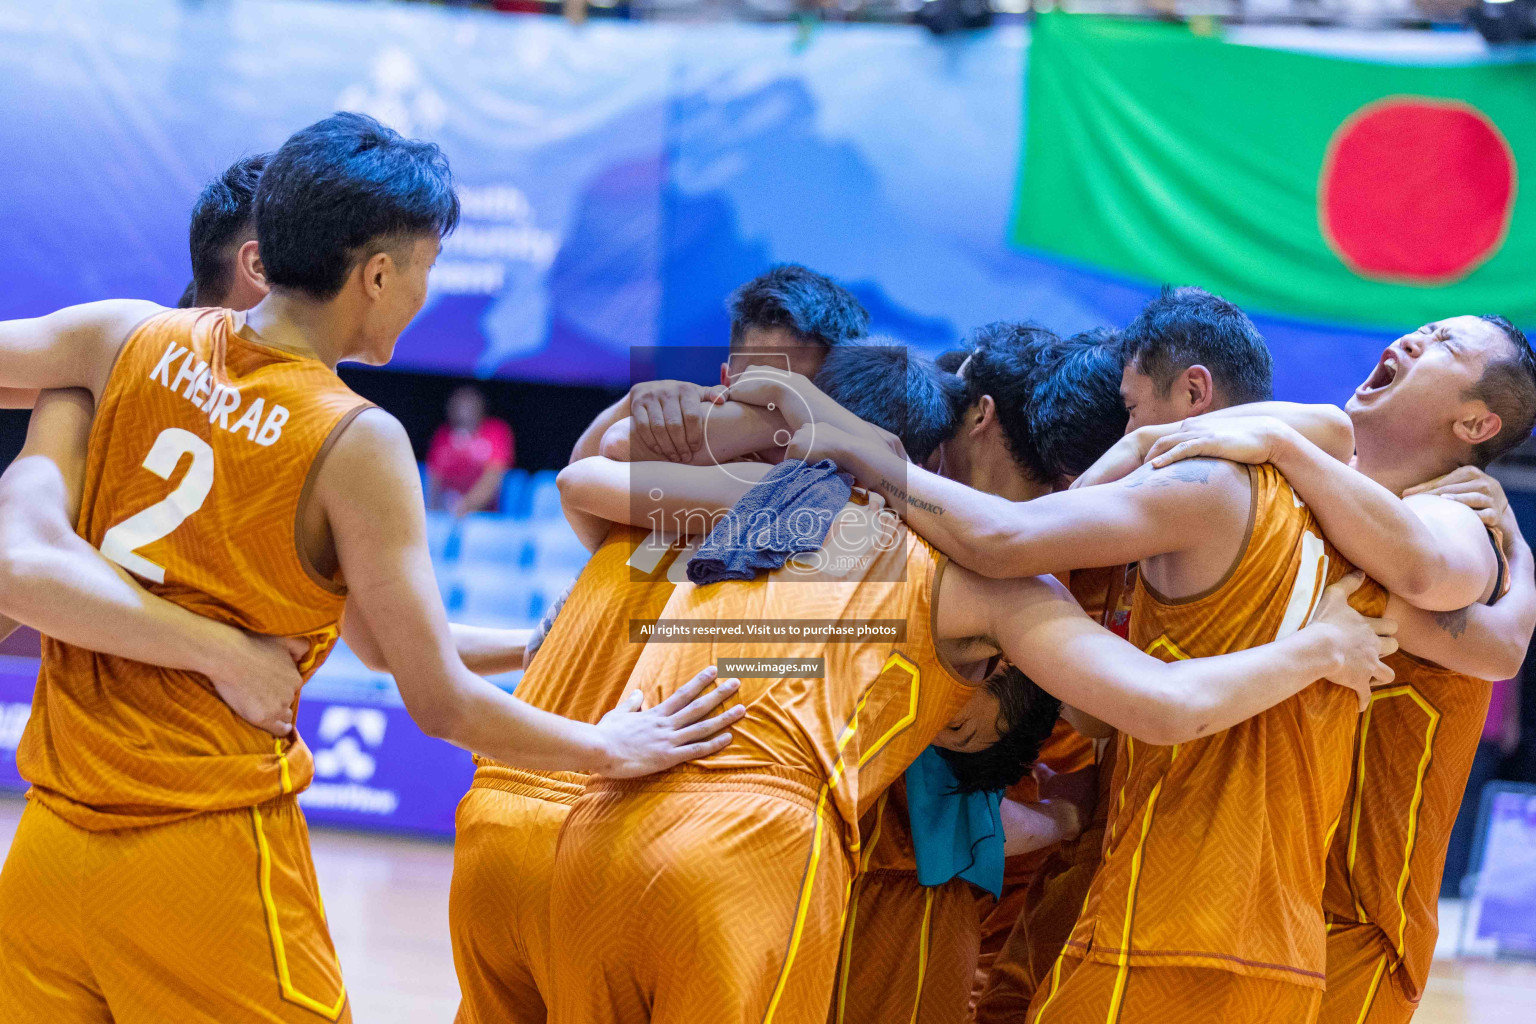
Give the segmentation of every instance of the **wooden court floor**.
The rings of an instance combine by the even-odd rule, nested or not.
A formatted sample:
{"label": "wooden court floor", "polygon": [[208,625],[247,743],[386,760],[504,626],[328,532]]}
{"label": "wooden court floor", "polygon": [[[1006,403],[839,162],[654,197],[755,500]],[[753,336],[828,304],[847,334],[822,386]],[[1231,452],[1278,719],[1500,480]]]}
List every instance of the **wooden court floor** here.
{"label": "wooden court floor", "polygon": [[[364,1024],[450,1024],[458,999],[447,932],[447,897],[451,866],[451,847],[444,843],[313,829],[314,858],[329,921],[351,995],[355,1022]],[[1439,959],[1414,1024],[1533,1024],[1536,1020],[1536,964]],[[24,803],[18,797],[0,797],[0,855],[7,851]]]}

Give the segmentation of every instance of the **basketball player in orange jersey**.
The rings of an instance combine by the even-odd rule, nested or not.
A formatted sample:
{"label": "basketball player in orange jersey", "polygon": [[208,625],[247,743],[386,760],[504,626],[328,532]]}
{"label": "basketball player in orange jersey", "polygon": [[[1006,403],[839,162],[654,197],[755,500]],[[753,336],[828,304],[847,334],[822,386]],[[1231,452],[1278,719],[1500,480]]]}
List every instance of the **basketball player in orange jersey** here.
{"label": "basketball player in orange jersey", "polygon": [[[247,629],[301,640],[300,673],[312,673],[336,639],[343,600],[371,631],[414,716],[430,733],[534,767],[630,772],[655,770],[720,745],[722,718],[700,721],[722,692],[692,701],[709,683],[696,677],[679,700],[644,712],[611,715],[596,727],[536,712],[468,673],[454,652],[427,558],[415,464],[399,424],[350,394],[331,369],[343,357],[383,362],[425,296],[427,271],[458,210],[445,162],[434,146],[406,141],[366,117],[340,113],[292,136],[263,172],[255,205],[262,260],[273,292],[245,317],[222,310],[173,311],[135,300],[96,303],[33,320],[0,324],[0,359],[9,387],[85,387],[96,404],[79,530],[105,554],[177,604]],[[17,764],[34,787],[0,879],[0,1002],[29,1019],[64,1014],[75,1020],[302,1020],[347,1018],[346,1000],[314,886],[304,823],[292,796],[308,782],[312,762],[301,740],[275,740],[239,721],[197,676],[90,652],[50,639]],[[80,907],[79,915],[57,915],[60,904]]]}
{"label": "basketball player in orange jersey", "polygon": [[[559,827],[586,778],[578,773],[527,771],[479,757],[474,782],[458,808],[449,919],[462,998],[458,1018],[464,1024],[481,1021],[543,1021],[546,1017],[548,894]],[[574,719],[596,721],[620,699],[642,647],[613,624],[658,616],[683,569],[676,548],[648,544],[649,526],[632,526],[583,509],[573,492],[580,489],[579,473],[560,475],[564,511],[575,532],[595,553],[560,606],[546,618],[541,658],[527,668],[517,695],[532,705]],[[732,350],[763,354],[814,373],[828,350],[865,331],[868,316],[849,293],[826,277],[794,265],[780,266],[738,288],[729,299]],[[576,443],[571,462],[597,456],[605,431],[627,417],[675,458],[702,445],[703,399],[710,391],[678,380],[644,382],[599,416]],[[770,466],[762,463],[740,463],[729,476],[693,477],[692,506],[712,499],[722,513]],[[680,490],[668,479],[656,481],[670,495]],[[668,515],[680,508],[663,504],[656,514]],[[673,475],[671,467],[656,466],[658,474]]]}
{"label": "basketball player in orange jersey", "polygon": [[[293,701],[302,681],[282,641],[252,635],[192,612],[139,587],[74,533],[85,472],[88,436],[94,405],[88,391],[72,389],[59,392],[28,392],[20,407],[34,406],[25,447],[0,480],[0,611],[11,621],[0,620],[0,631],[8,634],[20,620],[57,622],[61,631],[54,638],[104,653],[196,672],[209,677],[217,693],[244,719],[281,737],[291,732]],[[258,256],[251,204],[266,154],[240,159],[204,188],[194,204],[188,234],[193,277],[186,294],[198,294],[205,304],[243,310],[255,305],[268,291]]]}
{"label": "basketball player in orange jersey", "polygon": [[[1266,344],[1255,332],[1234,331],[1183,335],[1177,347],[1164,346],[1148,356],[1155,379],[1133,359],[1119,371],[1118,397],[1128,418],[1128,433],[1073,483],[1074,488],[1116,479],[1140,466],[1150,445],[1173,428],[1152,427],[1246,402],[1250,411],[1261,407],[1290,418],[1297,428],[1344,458],[1350,453],[1351,436],[1347,418],[1332,406],[1306,407],[1266,402],[1272,389],[1272,360]],[[1015,918],[978,996],[976,1015],[979,1024],[995,1024],[1022,1019],[1041,980],[1048,975],[1075,924],[1099,861],[1113,803],[1111,798],[1115,745],[1111,737],[1098,743],[1098,793],[1092,821],[1081,836],[1048,853],[1034,876],[1028,879],[1023,911]],[[1134,568],[1112,580],[1121,592],[1112,599],[1106,588],[1100,605],[1113,604],[1117,632],[1127,635]]]}
{"label": "basketball player in orange jersey", "polygon": [[[663,614],[664,619],[892,619],[905,624],[906,639],[827,644],[818,639],[774,643],[774,654],[825,657],[825,679],[747,683],[749,713],[732,747],[695,770],[675,771],[637,788],[595,781],[575,804],[560,840],[551,913],[553,1020],[824,1019],[831,990],[847,881],[859,847],[854,824],[919,751],[953,724],[944,742],[970,749],[995,745],[999,726],[996,698],[976,688],[987,660],[998,652],[1084,711],[1162,741],[1180,740],[1234,723],[1309,684],[1317,670],[1284,658],[1284,647],[1313,637],[1288,635],[1279,645],[1240,653],[1269,664],[1208,660],[1168,666],[1141,654],[1086,618],[1057,583],[1044,580],[987,581],[943,563],[899,525],[890,526],[898,542],[828,565],[841,579],[796,579],[793,565],[752,582],[677,588]],[[682,666],[752,651],[752,645],[726,642],[652,643],[637,662],[636,677],[683,678]],[[824,549],[870,537],[875,525],[888,526],[876,507],[849,505]],[[635,909],[624,923],[594,910],[623,902]],[[655,954],[681,944],[690,951],[689,961]],[[751,879],[752,907],[742,907],[742,877]],[[1195,695],[1222,692],[1220,709]],[[950,665],[972,665],[975,674],[960,676]],[[1026,765],[1034,750],[1017,750]]]}
{"label": "basketball player in orange jersey", "polygon": [[[1346,406],[1355,427],[1354,468],[1330,458],[1270,419],[1198,421],[1151,447],[1156,465],[1197,454],[1273,463],[1285,473],[1344,552],[1396,595],[1441,612],[1418,613],[1439,641],[1432,650],[1408,644],[1393,660],[1396,682],[1377,691],[1360,723],[1346,812],[1329,855],[1323,905],[1328,917],[1327,987],[1319,1019],[1331,1022],[1401,1022],[1410,1018],[1423,991],[1438,931],[1436,910],[1447,845],[1487,714],[1491,680],[1515,674],[1536,624],[1529,554],[1498,489],[1478,470],[1529,435],[1536,413],[1536,359],[1523,335],[1503,318],[1464,316],[1434,322],[1394,342]],[[1511,564],[1490,567],[1490,525],[1506,540]],[[1454,606],[1496,597],[1507,574],[1513,591],[1492,608]],[[1484,517],[1455,500],[1464,493]]]}
{"label": "basketball player in orange jersey", "polygon": [[[256,636],[192,612],[141,588],[74,532],[86,468],[88,438],[94,407],[89,391],[43,392],[31,417],[25,448],[0,479],[0,608],[12,621],[0,620],[0,632],[9,633],[19,620],[54,622],[61,631],[54,638],[108,654],[208,675],[217,693],[245,720],[280,737],[291,733],[294,699],[302,681],[282,640]],[[255,187],[268,155],[241,158],[202,190],[193,208],[188,238],[194,277],[187,290],[205,303],[242,311],[256,304],[269,291],[257,249],[252,203]],[[455,645],[466,666],[481,676],[520,669],[528,632],[451,624]],[[366,662],[381,663],[362,629],[353,627],[348,636]]]}
{"label": "basketball player in orange jersey", "polygon": [[[1115,799],[1103,861],[1051,985],[1037,993],[1032,1012],[1045,1022],[1161,1019],[1306,1020],[1316,1015],[1324,976],[1323,865],[1347,790],[1357,711],[1336,688],[1314,686],[1242,723],[1191,742],[1161,742],[1122,734],[1117,752]],[[997,577],[1134,561],[1141,563],[1130,628],[1135,645],[1168,662],[1252,648],[1307,622],[1320,587],[1349,565],[1325,540],[1313,514],[1275,468],[1199,459],[1158,470],[1147,467],[1115,483],[1052,494],[1021,505],[1003,502],[895,461],[883,448],[821,432],[816,447],[904,508],[912,527],[964,564]],[[1256,334],[1239,309],[1199,290],[1183,288],[1157,298],[1126,328],[1127,347],[1166,350],[1190,335]]]}
{"label": "basketball player in orange jersey", "polygon": [[[935,1024],[966,1019],[979,969],[984,971],[1009,931],[1031,872],[1059,841],[1074,839],[1086,821],[1077,820],[1078,800],[1048,799],[1045,806],[1070,810],[1070,827],[1028,846],[1015,845],[1006,859],[1001,899],[985,894],[979,901],[969,883],[957,878],[936,889],[919,885],[911,852],[900,780],[880,807],[886,812],[861,829],[881,839],[867,844],[850,901],[834,1005],[835,1024],[912,1020]],[[1119,395],[1119,355],[1096,335],[1063,339],[1027,323],[998,323],[979,329],[960,372],[968,390],[961,428],[944,445],[944,466],[976,481],[981,489],[1023,501],[1065,486],[1116,440],[1124,430],[1125,414]],[[1093,764],[1093,743],[1061,719],[1040,752],[1040,763],[1068,775]],[[1102,622],[1105,574],[1083,573],[1063,581],[1089,615]],[[1005,807],[1034,805],[1043,797],[1034,777],[999,779],[1008,787]]]}

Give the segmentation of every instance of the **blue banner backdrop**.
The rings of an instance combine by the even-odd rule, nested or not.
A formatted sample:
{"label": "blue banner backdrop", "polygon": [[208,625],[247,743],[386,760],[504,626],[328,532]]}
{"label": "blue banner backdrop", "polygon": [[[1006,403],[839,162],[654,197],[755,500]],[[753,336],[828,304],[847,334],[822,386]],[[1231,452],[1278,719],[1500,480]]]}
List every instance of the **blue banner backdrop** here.
{"label": "blue banner backdrop", "polygon": [[[831,26],[804,36],[796,26],[591,24],[434,7],[278,0],[73,0],[59,5],[6,5],[0,12],[0,182],[0,318],[33,315],[75,302],[123,295],[173,302],[188,278],[185,217],[200,186],[238,156],[276,146],[290,131],[337,108],[360,109],[446,148],[460,182],[466,217],[437,266],[430,303],[398,348],[400,368],[566,382],[626,384],[629,346],[720,343],[727,326],[722,300],[731,287],[778,261],[801,261],[847,282],[872,312],[875,328],[937,352],[988,320],[1030,317],[1062,332],[1126,321],[1151,288],[1010,249],[1005,240],[1019,161],[1027,34],[1021,27],[940,40],[915,27]],[[1279,395],[1304,400],[1341,400],[1372,364],[1388,335],[1260,318],[1277,354]]]}

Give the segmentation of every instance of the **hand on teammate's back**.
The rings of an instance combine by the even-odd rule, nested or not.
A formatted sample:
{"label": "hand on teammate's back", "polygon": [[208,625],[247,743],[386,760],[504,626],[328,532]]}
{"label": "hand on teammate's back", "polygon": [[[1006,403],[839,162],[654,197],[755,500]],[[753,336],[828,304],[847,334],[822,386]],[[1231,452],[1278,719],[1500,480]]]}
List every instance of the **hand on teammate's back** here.
{"label": "hand on teammate's back", "polygon": [[691,382],[672,380],[658,380],[635,385],[630,391],[630,412],[636,436],[653,451],[670,461],[687,462],[704,446],[702,404],[711,400],[724,390],[719,387],[705,388]]}
{"label": "hand on teammate's back", "polygon": [[1463,466],[1451,472],[1403,491],[1403,498],[1418,494],[1432,494],[1466,505],[1474,510],[1486,528],[1500,530],[1507,557],[1509,542],[1519,529],[1501,484],[1486,472],[1473,466]]}
{"label": "hand on teammate's back", "polygon": [[710,665],[655,707],[641,711],[641,691],[633,691],[597,723],[607,745],[607,765],[598,773],[608,777],[625,778],[645,776],[721,750],[730,743],[731,735],[725,730],[745,716],[746,708],[739,704],[713,717],[706,717],[739,690],[739,679],[727,679],[712,687],[718,671]]}
{"label": "hand on teammate's back", "polygon": [[241,638],[208,674],[217,693],[241,719],[275,736],[282,737],[292,733],[294,708],[302,680],[295,663],[308,651],[308,642],[298,639],[266,636],[235,630]]}
{"label": "hand on teammate's back", "polygon": [[1361,712],[1369,705],[1372,687],[1393,682],[1395,672],[1380,660],[1399,649],[1395,637],[1397,622],[1391,619],[1365,616],[1350,606],[1349,598],[1362,584],[1365,575],[1357,570],[1327,588],[1307,629],[1326,629],[1334,632],[1341,666],[1325,678],[1357,692]]}

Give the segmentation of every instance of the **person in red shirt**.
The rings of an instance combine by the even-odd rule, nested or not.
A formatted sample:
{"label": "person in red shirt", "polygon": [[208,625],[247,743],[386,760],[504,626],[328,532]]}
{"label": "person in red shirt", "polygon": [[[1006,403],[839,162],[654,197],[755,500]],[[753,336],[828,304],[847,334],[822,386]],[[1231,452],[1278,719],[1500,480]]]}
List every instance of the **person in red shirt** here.
{"label": "person in red shirt", "polygon": [[466,386],[453,391],[447,406],[447,422],[438,428],[433,438],[427,460],[428,504],[430,508],[448,510],[457,515],[496,510],[503,479],[514,460],[514,438],[510,426],[504,421],[485,415],[484,397],[475,387]]}

